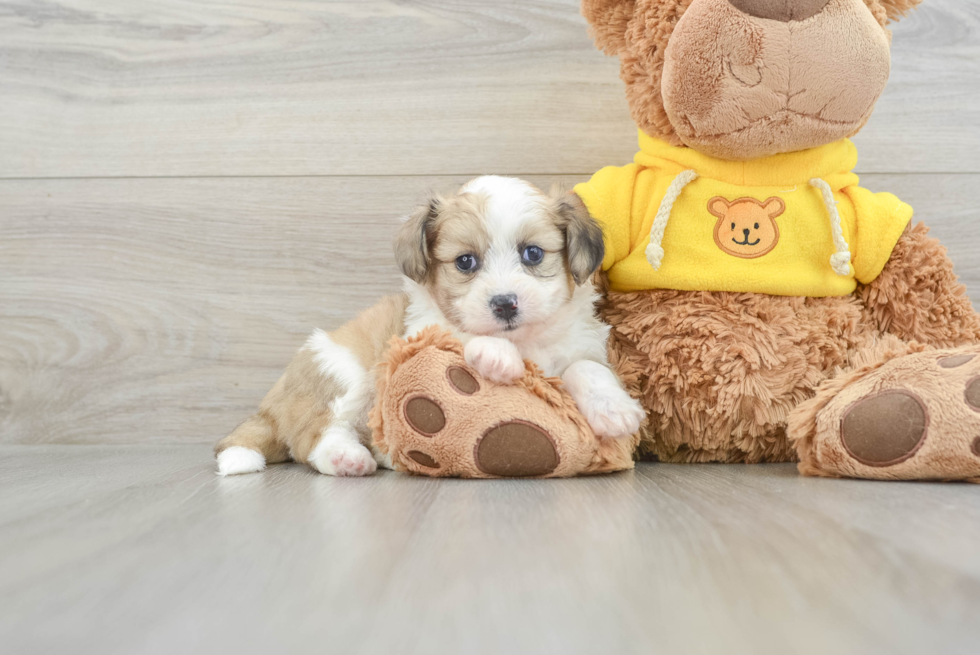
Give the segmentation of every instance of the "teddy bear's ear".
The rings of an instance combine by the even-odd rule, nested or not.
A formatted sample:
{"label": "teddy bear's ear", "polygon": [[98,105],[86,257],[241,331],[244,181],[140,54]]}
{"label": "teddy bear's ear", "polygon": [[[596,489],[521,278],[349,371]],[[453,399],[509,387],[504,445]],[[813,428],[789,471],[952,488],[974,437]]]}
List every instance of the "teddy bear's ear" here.
{"label": "teddy bear's ear", "polygon": [[890,21],[896,21],[908,14],[909,11],[918,7],[922,0],[876,0],[885,10]]}
{"label": "teddy bear's ear", "polygon": [[609,55],[617,55],[625,46],[625,36],[629,22],[634,14],[635,0],[582,0],[581,12],[591,25],[590,34],[599,48]]}

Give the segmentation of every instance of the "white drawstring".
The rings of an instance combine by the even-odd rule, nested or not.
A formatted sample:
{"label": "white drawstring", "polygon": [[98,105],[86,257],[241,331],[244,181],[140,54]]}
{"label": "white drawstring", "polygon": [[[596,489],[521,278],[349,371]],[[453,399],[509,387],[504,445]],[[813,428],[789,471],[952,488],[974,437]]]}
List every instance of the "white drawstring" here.
{"label": "white drawstring", "polygon": [[[699,177],[696,171],[692,169],[681,172],[670,184],[661,203],[652,225],[650,233],[650,241],[645,253],[648,261],[655,271],[660,268],[665,254],[662,245],[665,230],[675,202],[685,187]],[[844,238],[840,216],[832,189],[827,182],[819,178],[809,180],[810,185],[820,191],[829,215],[833,240],[836,250],[829,260],[834,271],[839,275],[846,277],[850,275],[851,254],[849,250],[849,246]]]}
{"label": "white drawstring", "polygon": [[682,172],[674,179],[668,188],[653,222],[650,233],[650,242],[646,250],[646,257],[655,271],[660,268],[665,253],[661,245],[668,220],[675,202],[684,188],[699,176],[692,168]]}
{"label": "white drawstring", "polygon": [[850,275],[850,268],[851,254],[847,243],[843,236],[841,221],[832,189],[828,183],[819,177],[809,180],[810,185],[820,191],[829,214],[833,239],[837,253],[831,256],[830,262],[833,269],[837,274],[846,277]]}

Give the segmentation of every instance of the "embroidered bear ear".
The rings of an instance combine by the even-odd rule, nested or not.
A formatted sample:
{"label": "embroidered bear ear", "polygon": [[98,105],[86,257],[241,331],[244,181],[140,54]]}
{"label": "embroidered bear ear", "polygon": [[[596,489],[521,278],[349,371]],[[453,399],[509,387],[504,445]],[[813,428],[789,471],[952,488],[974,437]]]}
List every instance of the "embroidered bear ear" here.
{"label": "embroidered bear ear", "polygon": [[773,219],[783,214],[786,208],[785,203],[781,198],[775,197],[771,197],[763,203],[763,207],[768,214]]}
{"label": "embroidered bear ear", "polygon": [[718,218],[725,218],[731,205],[725,198],[719,196],[711,199],[708,204],[708,209],[710,213]]}

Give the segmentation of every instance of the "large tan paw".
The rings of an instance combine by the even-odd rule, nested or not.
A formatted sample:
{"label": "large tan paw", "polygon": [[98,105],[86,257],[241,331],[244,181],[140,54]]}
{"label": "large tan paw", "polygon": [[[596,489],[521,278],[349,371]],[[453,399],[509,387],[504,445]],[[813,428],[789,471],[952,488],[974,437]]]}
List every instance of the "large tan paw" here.
{"label": "large tan paw", "polygon": [[585,473],[620,470],[632,467],[632,445],[629,441],[608,447],[597,439],[558,380],[546,380],[531,366],[522,377],[508,384],[483,378],[467,363],[459,343],[441,343],[421,348],[390,366],[386,380],[379,388],[379,398],[371,418],[377,446],[390,455],[396,467],[427,476],[484,478],[501,477],[565,477]]}
{"label": "large tan paw", "polygon": [[[853,373],[837,388],[822,389],[808,407],[801,407],[802,414],[791,419],[791,436],[797,438],[801,457],[800,471],[807,474],[895,480],[959,480],[980,478],[980,347],[953,350],[928,350],[900,356],[877,367]],[[818,410],[808,416],[808,408]]]}

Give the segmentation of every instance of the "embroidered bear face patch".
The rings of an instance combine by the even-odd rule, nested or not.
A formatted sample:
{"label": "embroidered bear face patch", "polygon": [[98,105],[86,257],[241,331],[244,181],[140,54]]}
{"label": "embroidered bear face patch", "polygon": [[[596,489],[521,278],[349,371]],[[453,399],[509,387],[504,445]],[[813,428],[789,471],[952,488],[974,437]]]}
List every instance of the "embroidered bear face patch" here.
{"label": "embroidered bear face patch", "polygon": [[716,197],[708,202],[708,211],[718,218],[714,231],[714,241],[722,251],[733,256],[749,259],[761,257],[774,249],[779,240],[779,228],[775,219],[785,212],[785,202],[777,197],[772,197],[763,202],[750,198],[741,198],[731,202],[721,197]]}

